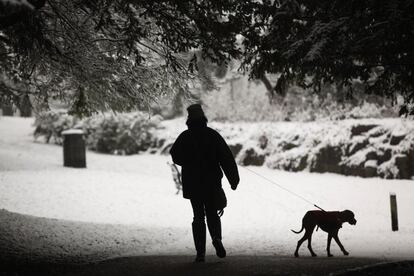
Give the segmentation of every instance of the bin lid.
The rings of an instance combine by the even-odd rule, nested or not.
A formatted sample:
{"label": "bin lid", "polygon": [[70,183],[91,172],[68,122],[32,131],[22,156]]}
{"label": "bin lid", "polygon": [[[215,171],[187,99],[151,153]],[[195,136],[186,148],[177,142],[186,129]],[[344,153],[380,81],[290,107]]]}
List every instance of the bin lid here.
{"label": "bin lid", "polygon": [[80,135],[84,134],[83,130],[79,129],[67,129],[69,130],[62,131],[61,135],[62,134],[63,135],[67,135],[80,134]]}

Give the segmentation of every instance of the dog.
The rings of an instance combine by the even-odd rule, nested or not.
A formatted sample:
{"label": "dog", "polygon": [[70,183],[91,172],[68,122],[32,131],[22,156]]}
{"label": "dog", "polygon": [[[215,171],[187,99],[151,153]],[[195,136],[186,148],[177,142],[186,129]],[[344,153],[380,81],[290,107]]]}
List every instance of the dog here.
{"label": "dog", "polygon": [[352,225],[355,225],[357,221],[355,217],[353,212],[349,210],[339,211],[331,211],[313,210],[306,213],[302,220],[302,227],[300,231],[296,231],[292,230],[291,231],[298,234],[305,230],[304,236],[298,241],[294,256],[297,257],[299,256],[298,251],[302,243],[306,240],[308,240],[308,248],[312,256],[315,257],[317,256],[312,249],[311,243],[313,231],[317,227],[328,233],[327,246],[327,254],[329,258],[333,256],[330,252],[330,248],[332,237],[334,239],[340,248],[344,255],[349,255],[341,243],[338,237],[338,232],[341,227],[343,223],[347,222]]}
{"label": "dog", "polygon": [[174,163],[167,162],[168,165],[170,166],[173,178],[173,180],[175,184],[176,191],[176,195],[178,195],[182,189],[182,177],[180,171]]}

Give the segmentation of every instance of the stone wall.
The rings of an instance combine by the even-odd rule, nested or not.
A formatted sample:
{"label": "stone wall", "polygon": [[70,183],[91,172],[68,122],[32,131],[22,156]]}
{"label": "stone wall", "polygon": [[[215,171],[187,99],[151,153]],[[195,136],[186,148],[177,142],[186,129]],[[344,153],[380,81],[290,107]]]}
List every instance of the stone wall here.
{"label": "stone wall", "polygon": [[[365,120],[351,120],[303,123],[287,122],[265,123],[210,123],[211,127],[216,129],[224,136],[238,163],[244,166],[260,166],[265,165],[270,168],[296,172],[301,171],[306,171],[322,173],[334,173],[364,177],[378,177],[390,179],[414,179],[414,121],[402,119],[367,119]],[[168,154],[168,148],[178,133],[169,132],[170,136],[162,141],[164,146],[160,151]]]}

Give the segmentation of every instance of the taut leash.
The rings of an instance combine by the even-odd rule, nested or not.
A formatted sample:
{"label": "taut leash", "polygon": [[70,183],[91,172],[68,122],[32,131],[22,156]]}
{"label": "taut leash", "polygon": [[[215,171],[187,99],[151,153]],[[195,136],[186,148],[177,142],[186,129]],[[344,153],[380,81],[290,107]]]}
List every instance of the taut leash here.
{"label": "taut leash", "polygon": [[324,212],[327,212],[322,208],[320,207],[316,204],[310,201],[304,197],[286,188],[272,180],[250,169],[246,167],[238,166],[254,174],[271,183],[282,189],[287,192],[297,197],[311,205],[319,209]]}

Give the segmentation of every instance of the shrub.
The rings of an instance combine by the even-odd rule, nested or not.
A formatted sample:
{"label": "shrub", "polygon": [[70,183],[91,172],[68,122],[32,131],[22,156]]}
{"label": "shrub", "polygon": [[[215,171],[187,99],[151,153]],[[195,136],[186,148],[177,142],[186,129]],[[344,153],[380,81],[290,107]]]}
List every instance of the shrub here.
{"label": "shrub", "polygon": [[62,144],[63,141],[61,133],[66,129],[72,128],[77,123],[76,119],[72,116],[67,114],[66,111],[59,110],[57,111],[50,111],[42,112],[36,115],[35,124],[34,122],[35,128],[34,134],[35,140],[42,135],[45,139],[46,143],[49,143],[52,137],[56,144]]}
{"label": "shrub", "polygon": [[71,128],[82,128],[85,134],[86,144],[88,148],[95,151],[104,153],[128,155],[147,150],[154,142],[155,138],[153,132],[157,127],[161,120],[161,116],[155,116],[149,120],[148,115],[141,112],[137,112],[125,114],[103,114],[97,115],[80,120],[69,115],[64,111],[50,111],[39,114],[36,118],[35,124],[36,128],[34,133],[35,137],[44,136],[47,143],[53,137],[55,143],[62,144],[62,131]]}
{"label": "shrub", "polygon": [[154,138],[153,131],[158,125],[160,121],[160,117],[158,116],[149,119],[147,115],[141,112],[134,112],[136,113],[122,114],[113,115],[115,114],[94,116],[87,119],[83,122],[83,128],[87,137],[86,142],[89,148],[99,152],[106,153],[127,155],[136,153],[147,150],[151,146],[155,139]]}

